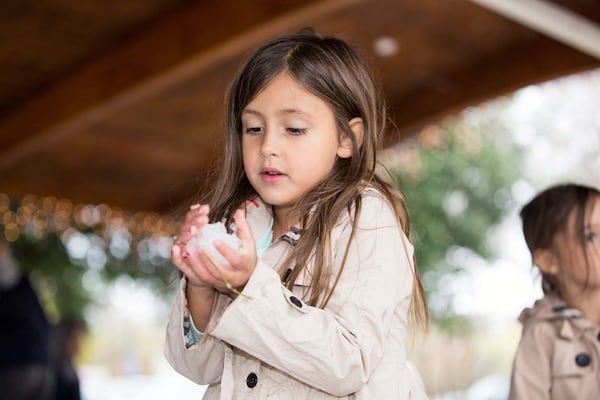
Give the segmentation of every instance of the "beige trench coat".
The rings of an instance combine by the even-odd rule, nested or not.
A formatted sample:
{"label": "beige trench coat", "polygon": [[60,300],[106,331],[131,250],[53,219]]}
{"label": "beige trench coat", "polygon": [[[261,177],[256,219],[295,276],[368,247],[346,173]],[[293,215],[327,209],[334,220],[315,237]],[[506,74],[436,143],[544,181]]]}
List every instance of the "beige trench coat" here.
{"label": "beige trench coat", "polygon": [[523,333],[514,362],[511,383],[510,400],[536,400],[540,399],[565,400],[575,399],[580,400],[600,400],[600,327],[582,317],[579,311],[567,307],[563,301],[555,297],[545,297],[532,308],[525,309],[519,318],[523,325]]}
{"label": "beige trench coat", "polygon": [[[369,189],[364,195],[358,230],[353,240],[345,269],[334,293],[325,309],[310,306],[302,301],[308,274],[290,291],[282,285],[276,268],[294,244],[290,237],[277,240],[266,250],[240,296],[233,301],[223,295],[217,296],[209,322],[202,339],[187,349],[183,321],[186,312],[185,281],[178,292],[167,330],[165,354],[168,361],[178,372],[199,384],[208,384],[204,399],[369,399],[426,399],[421,381],[406,359],[407,316],[412,288],[412,246],[397,224],[391,208],[379,193]],[[332,233],[333,271],[337,272],[350,232],[349,216],[345,214],[336,225]],[[269,209],[262,203],[249,207],[247,218],[256,238],[261,236],[271,217]]]}

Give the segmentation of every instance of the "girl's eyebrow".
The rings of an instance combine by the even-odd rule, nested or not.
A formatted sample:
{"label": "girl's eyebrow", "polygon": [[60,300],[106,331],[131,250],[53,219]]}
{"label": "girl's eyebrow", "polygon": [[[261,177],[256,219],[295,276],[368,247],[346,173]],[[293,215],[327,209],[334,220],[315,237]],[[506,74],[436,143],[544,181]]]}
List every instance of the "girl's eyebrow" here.
{"label": "girl's eyebrow", "polygon": [[259,112],[251,109],[245,108],[242,110],[242,114],[250,114],[258,116],[262,116],[263,115]]}
{"label": "girl's eyebrow", "polygon": [[299,114],[301,115],[308,116],[310,115],[301,110],[297,109],[282,109],[277,111],[277,114],[285,115],[286,114]]}
{"label": "girl's eyebrow", "polygon": [[[296,114],[308,117],[311,115],[301,110],[292,108],[288,108],[290,109],[281,109],[276,111],[276,114],[281,115]],[[242,110],[242,114],[250,114],[258,116],[262,116],[263,114],[259,111],[247,108],[246,108]]]}

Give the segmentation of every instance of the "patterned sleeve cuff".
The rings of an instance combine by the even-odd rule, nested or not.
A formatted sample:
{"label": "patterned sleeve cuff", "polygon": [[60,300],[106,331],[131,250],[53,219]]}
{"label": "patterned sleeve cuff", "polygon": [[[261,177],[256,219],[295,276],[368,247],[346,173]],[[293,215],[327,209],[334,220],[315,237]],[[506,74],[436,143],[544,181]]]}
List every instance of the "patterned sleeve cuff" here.
{"label": "patterned sleeve cuff", "polygon": [[184,315],[183,323],[183,327],[185,339],[185,347],[188,348],[198,343],[203,337],[203,333],[198,330],[195,326],[192,318],[190,314]]}

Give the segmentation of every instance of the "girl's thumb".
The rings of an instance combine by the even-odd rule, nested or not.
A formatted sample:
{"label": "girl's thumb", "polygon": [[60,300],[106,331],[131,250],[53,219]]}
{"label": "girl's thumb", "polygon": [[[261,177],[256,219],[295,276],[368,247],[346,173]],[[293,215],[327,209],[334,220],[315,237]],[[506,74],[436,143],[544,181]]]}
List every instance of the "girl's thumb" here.
{"label": "girl's thumb", "polygon": [[242,242],[250,241],[254,242],[254,238],[252,233],[251,228],[247,222],[245,217],[245,213],[243,209],[237,209],[234,215],[234,220],[236,224],[237,228],[237,232],[238,236]]}

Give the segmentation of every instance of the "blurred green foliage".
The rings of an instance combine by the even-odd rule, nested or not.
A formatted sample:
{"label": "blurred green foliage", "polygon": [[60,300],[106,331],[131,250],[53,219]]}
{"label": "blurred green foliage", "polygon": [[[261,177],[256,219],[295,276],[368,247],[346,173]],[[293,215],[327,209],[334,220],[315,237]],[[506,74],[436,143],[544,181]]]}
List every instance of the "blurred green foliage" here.
{"label": "blurred green foliage", "polygon": [[35,286],[49,316],[56,321],[65,318],[73,318],[82,317],[84,308],[92,299],[82,284],[82,277],[86,268],[71,263],[64,247],[56,235],[52,234],[42,239],[36,239],[23,235],[12,245],[12,253],[23,272],[29,275]]}
{"label": "blurred green foliage", "polygon": [[425,129],[416,137],[399,145],[397,156],[387,165],[405,196],[411,217],[412,238],[416,249],[415,253],[419,270],[429,297],[436,296],[436,301],[431,302],[434,321],[451,331],[459,332],[468,329],[468,321],[454,315],[451,305],[451,299],[443,299],[445,277],[464,271],[464,266],[450,260],[452,250],[465,249],[485,259],[493,257],[488,241],[488,230],[498,224],[512,204],[511,185],[519,178],[522,158],[520,150],[512,143],[506,129],[498,120],[488,116],[477,121],[476,127],[469,126],[465,119],[448,119],[438,126],[431,126]]}

